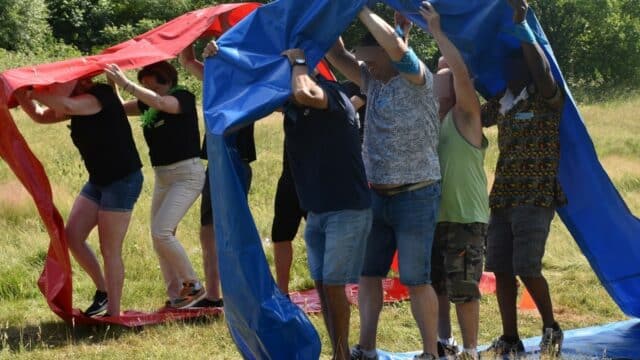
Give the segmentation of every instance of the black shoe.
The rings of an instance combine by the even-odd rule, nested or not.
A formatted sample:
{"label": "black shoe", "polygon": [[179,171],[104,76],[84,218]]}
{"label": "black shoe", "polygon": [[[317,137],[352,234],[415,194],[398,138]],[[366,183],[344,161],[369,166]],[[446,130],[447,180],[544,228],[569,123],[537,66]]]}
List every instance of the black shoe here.
{"label": "black shoe", "polygon": [[483,355],[503,356],[504,355],[516,355],[520,354],[524,352],[524,347],[522,341],[519,339],[508,339],[504,335],[493,341],[493,342],[489,348],[482,352]]}
{"label": "black shoe", "polygon": [[97,290],[94,295],[93,302],[84,312],[85,315],[90,317],[99,314],[107,309],[108,300],[107,293],[103,291]]}
{"label": "black shoe", "polygon": [[438,340],[437,342],[437,346],[438,356],[442,358],[442,357],[455,356],[459,353],[459,349],[454,339],[452,344],[446,344]]}
{"label": "black shoe", "polygon": [[540,353],[554,357],[558,357],[561,352],[563,341],[563,332],[557,324],[556,322],[552,328],[544,328],[543,333],[540,344]]}
{"label": "black shoe", "polygon": [[221,308],[225,305],[222,298],[215,300],[210,300],[206,298],[203,298],[191,306],[191,308]]}

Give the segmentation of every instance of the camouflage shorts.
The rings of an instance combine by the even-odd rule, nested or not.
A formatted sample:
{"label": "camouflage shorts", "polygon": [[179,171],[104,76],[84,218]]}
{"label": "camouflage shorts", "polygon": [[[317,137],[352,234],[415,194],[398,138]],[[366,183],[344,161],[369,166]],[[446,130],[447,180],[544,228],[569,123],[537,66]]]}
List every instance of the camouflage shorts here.
{"label": "camouflage shorts", "polygon": [[478,286],[483,270],[483,258],[488,225],[481,223],[464,224],[443,222],[436,225],[432,255],[432,285],[438,295],[448,295],[450,301],[454,303],[463,303],[480,299],[480,292]]}

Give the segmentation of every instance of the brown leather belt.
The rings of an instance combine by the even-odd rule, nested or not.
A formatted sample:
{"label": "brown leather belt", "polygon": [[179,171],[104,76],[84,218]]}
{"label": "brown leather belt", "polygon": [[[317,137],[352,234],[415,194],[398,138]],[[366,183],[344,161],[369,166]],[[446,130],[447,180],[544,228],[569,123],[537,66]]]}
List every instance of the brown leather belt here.
{"label": "brown leather belt", "polygon": [[372,188],[378,195],[385,196],[393,196],[401,193],[406,192],[412,191],[424,188],[428,186],[437,182],[437,180],[428,180],[420,182],[414,183],[401,185],[396,187],[385,189],[379,189],[372,187]]}

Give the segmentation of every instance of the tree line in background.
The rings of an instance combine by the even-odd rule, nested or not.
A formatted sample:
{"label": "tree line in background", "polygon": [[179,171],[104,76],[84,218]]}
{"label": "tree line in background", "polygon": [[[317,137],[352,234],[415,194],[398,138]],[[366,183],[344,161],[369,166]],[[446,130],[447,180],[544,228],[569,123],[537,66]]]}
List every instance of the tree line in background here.
{"label": "tree line in background", "polygon": [[[212,5],[212,1],[201,0],[83,0],[0,0],[0,71],[18,66],[67,58],[84,54],[94,54],[107,47],[142,33],[188,11]],[[640,78],[640,7],[636,0],[530,0],[530,5],[536,12],[552,45],[564,74],[574,88],[583,89],[582,94],[606,94],[612,89],[636,89]],[[411,44],[422,59],[433,59],[437,51],[435,44],[425,33],[413,30]],[[345,34],[346,45],[353,46],[364,31],[361,25],[354,21]],[[387,19],[392,19],[392,11],[381,9]],[[223,0],[214,3],[229,3],[235,1]]]}

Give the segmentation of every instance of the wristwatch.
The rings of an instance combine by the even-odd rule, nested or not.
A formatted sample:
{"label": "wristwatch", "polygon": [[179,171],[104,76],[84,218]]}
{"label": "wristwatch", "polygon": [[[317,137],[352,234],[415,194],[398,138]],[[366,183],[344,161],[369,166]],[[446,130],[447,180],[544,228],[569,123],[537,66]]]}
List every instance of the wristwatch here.
{"label": "wristwatch", "polygon": [[307,64],[306,59],[304,58],[295,58],[293,63],[292,66],[298,66],[298,65],[302,66],[306,66]]}

